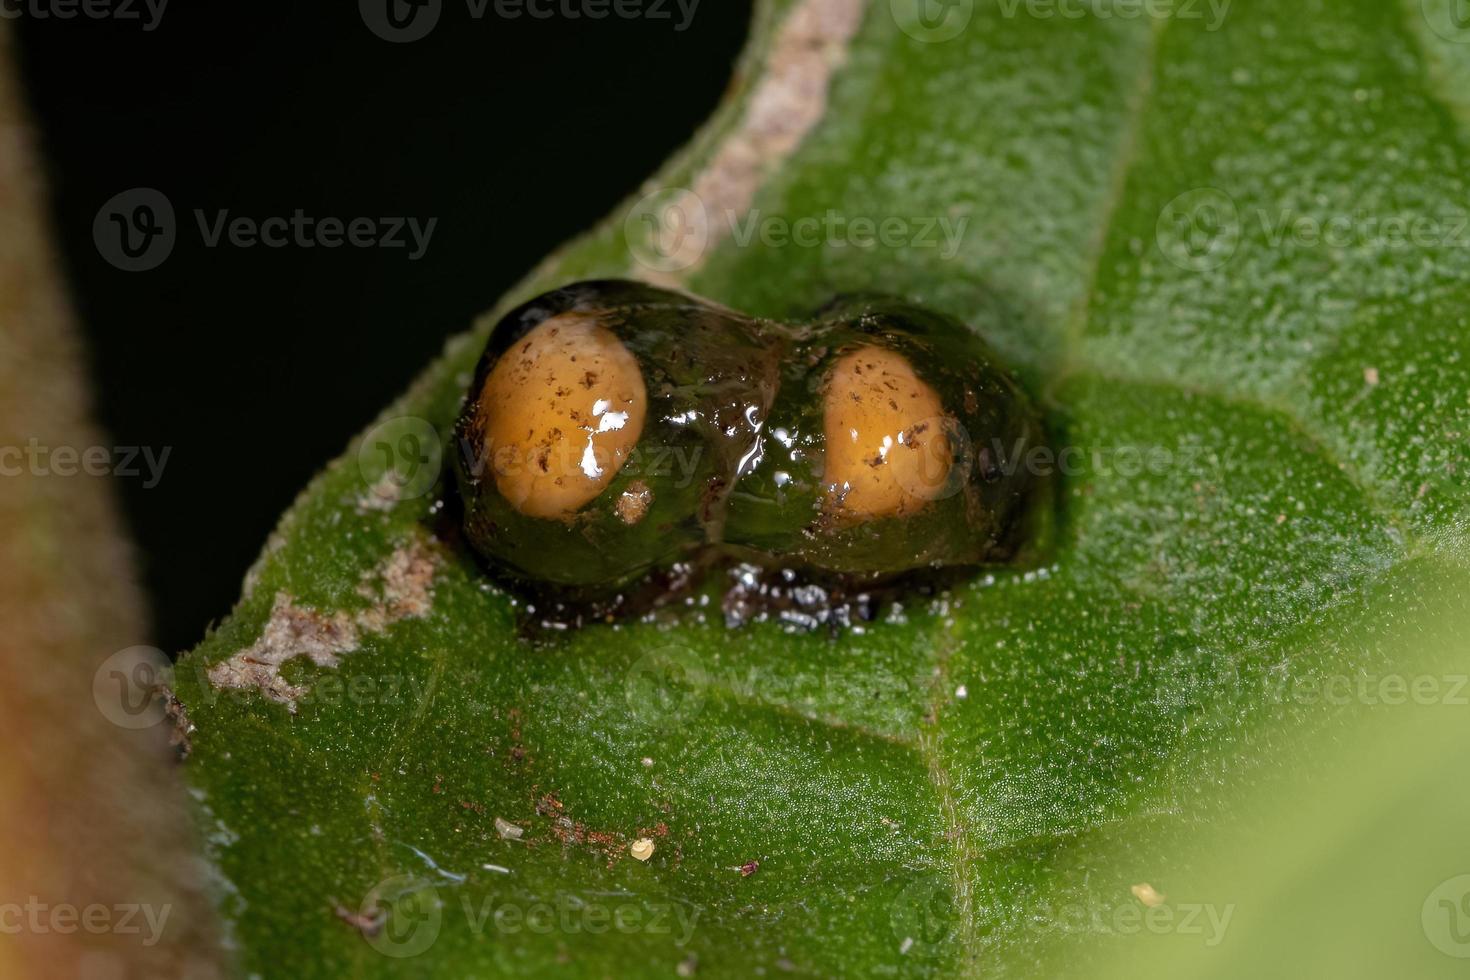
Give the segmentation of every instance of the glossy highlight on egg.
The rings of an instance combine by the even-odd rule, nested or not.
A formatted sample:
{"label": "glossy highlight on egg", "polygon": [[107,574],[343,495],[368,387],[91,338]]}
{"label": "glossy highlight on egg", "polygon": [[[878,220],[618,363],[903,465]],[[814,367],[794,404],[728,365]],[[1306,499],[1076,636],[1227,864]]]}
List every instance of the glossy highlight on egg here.
{"label": "glossy highlight on egg", "polygon": [[746,316],[702,299],[634,282],[607,280],[576,283],[537,297],[507,314],[493,330],[456,424],[454,457],[465,539],[496,576],[524,590],[597,600],[657,581],[688,585],[718,565],[777,570],[786,579],[864,586],[945,570],[1009,562],[1028,543],[1042,482],[1019,463],[1021,454],[1043,442],[1043,429],[1030,400],[981,337],[954,319],[887,297],[851,297],[832,302],[808,323],[789,323]]}
{"label": "glossy highlight on egg", "polygon": [[484,445],[499,493],[519,512],[532,517],[570,519],[583,506],[600,494],[614,479],[641,435],[648,400],[638,362],[621,342],[591,314],[567,313],[544,321],[529,332],[497,361],[480,390],[478,412],[485,421]]}

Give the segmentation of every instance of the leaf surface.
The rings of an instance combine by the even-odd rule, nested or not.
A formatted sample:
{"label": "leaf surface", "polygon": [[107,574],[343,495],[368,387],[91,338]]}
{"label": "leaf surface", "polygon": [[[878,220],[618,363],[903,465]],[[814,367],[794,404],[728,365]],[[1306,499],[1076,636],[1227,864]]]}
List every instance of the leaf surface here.
{"label": "leaf surface", "polygon": [[[463,555],[428,542],[435,494],[376,509],[361,503],[375,474],[353,445],[289,510],[232,617],[182,662],[177,686],[197,728],[190,767],[242,960],[255,973],[318,976],[670,975],[1019,975],[1110,955],[1119,935],[1064,923],[1063,910],[1119,909],[1144,879],[1166,892],[1189,879],[1185,844],[1207,834],[1245,788],[1303,778],[1292,751],[1302,732],[1349,723],[1321,685],[1394,670],[1396,643],[1461,587],[1470,394],[1465,359],[1470,274],[1464,87],[1470,47],[1452,40],[1450,3],[1234,0],[1218,22],[1204,4],[1181,6],[1172,19],[1039,16],[1026,3],[976,3],[956,37],[924,43],[905,30],[899,2],[869,6],[833,77],[821,121],[771,171],[697,264],[675,274],[681,287],[753,314],[799,319],[839,292],[871,289],[905,296],[964,318],[1000,348],[1045,405],[1055,445],[1077,449],[1062,478],[1055,554],[1039,569],[1003,569],[836,640],[760,624],[728,631],[714,607],[689,607],[674,622],[593,626],[533,645],[517,637],[511,603]],[[431,609],[361,633],[335,667],[294,660],[281,673],[308,691],[293,712],[255,691],[218,690],[206,672],[258,642],[281,593],[300,608],[372,622],[391,555],[420,546],[435,555]],[[822,3],[763,6],[733,100],[652,186],[687,187],[740,127],[790,19]],[[647,250],[620,213],[543,265],[500,307],[573,279],[634,274]],[[492,315],[384,414],[422,418],[447,435]],[[834,215],[844,223],[812,246],[766,239],[759,230]],[[856,219],[906,221],[902,243],[862,245]],[[657,849],[646,864],[628,857],[629,843],[648,835]],[[495,818],[523,827],[520,839],[501,839]]]}

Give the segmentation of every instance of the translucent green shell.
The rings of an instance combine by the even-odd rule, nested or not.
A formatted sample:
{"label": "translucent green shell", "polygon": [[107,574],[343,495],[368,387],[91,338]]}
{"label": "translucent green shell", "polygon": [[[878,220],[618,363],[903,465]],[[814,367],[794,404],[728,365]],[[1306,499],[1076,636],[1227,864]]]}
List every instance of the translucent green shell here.
{"label": "translucent green shell", "polygon": [[[896,300],[866,297],[835,300],[809,324],[793,325],[751,318],[696,298],[630,281],[579,282],[539,296],[506,315],[493,331],[455,429],[455,460],[466,539],[494,570],[514,580],[597,592],[624,589],[658,569],[733,559],[810,575],[878,582],[910,571],[1007,562],[1025,541],[1040,482],[1020,462],[1042,439],[1042,430],[1030,401],[982,340],[958,321]],[[636,449],[604,492],[566,521],[521,515],[499,494],[484,457],[478,394],[499,357],[541,322],[569,311],[594,312],[640,363],[649,401],[647,419]],[[953,460],[948,479],[932,501],[910,514],[859,523],[832,521],[823,482],[823,390],[833,361],[856,348],[872,345],[900,352],[940,397]],[[617,500],[630,486],[651,491],[651,506],[632,524],[617,515]]]}

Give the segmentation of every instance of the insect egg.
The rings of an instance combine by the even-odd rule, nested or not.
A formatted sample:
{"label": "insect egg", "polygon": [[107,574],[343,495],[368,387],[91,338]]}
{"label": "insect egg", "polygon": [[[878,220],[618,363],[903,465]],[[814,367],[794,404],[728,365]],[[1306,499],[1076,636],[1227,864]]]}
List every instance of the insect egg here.
{"label": "insect egg", "polygon": [[466,539],[494,573],[527,590],[552,591],[563,604],[591,603],[660,581],[695,582],[699,570],[727,563],[779,573],[783,580],[865,587],[914,573],[1012,561],[1031,534],[1041,480],[1010,459],[1041,440],[1041,426],[1029,400],[985,343],[957,320],[897,300],[858,297],[832,305],[811,323],[790,324],[746,316],[692,297],[628,281],[580,282],[535,298],[505,316],[492,333],[456,426],[455,464]]}
{"label": "insect egg", "polygon": [[589,314],[567,313],[548,319],[532,330],[498,361],[481,389],[478,408],[486,421],[482,450],[489,459],[499,493],[519,512],[532,517],[565,519],[610,485],[641,435],[647,408],[646,392],[639,363],[616,336]]}
{"label": "insect egg", "polygon": [[844,518],[861,520],[902,515],[919,509],[942,492],[953,464],[948,438],[939,422],[945,413],[936,391],[915,374],[913,367],[900,353],[867,345],[840,358],[831,369],[824,397],[825,464],[822,478],[830,502]]}
{"label": "insect egg", "polygon": [[537,297],[506,315],[492,333],[456,425],[454,459],[466,539],[494,573],[519,585],[608,594],[638,582],[653,570],[696,559],[712,540],[718,540],[740,460],[750,458],[758,443],[757,422],[768,406],[783,348],[780,337],[760,334],[755,322],[709,304],[636,283],[605,281],[574,284]]}

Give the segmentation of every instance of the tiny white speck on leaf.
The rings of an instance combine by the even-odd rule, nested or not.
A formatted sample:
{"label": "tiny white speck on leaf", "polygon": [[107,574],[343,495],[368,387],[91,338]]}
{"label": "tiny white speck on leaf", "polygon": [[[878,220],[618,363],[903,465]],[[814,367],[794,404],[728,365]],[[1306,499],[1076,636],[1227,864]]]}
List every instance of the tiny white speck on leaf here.
{"label": "tiny white speck on leaf", "polygon": [[955,697],[958,699],[965,699],[968,695],[967,687],[962,684],[957,687],[955,691]]}
{"label": "tiny white speck on leaf", "polygon": [[1380,379],[1379,373],[1377,367],[1365,367],[1363,373],[1364,380],[1370,386],[1375,386],[1379,383]]}
{"label": "tiny white speck on leaf", "polygon": [[1147,907],[1152,908],[1159,906],[1164,902],[1165,896],[1154,889],[1150,884],[1146,882],[1132,885],[1130,889],[1135,898]]}
{"label": "tiny white speck on leaf", "polygon": [[511,840],[517,840],[521,838],[524,832],[523,828],[497,816],[494,821],[494,825],[498,834],[502,839]]}
{"label": "tiny white speck on leaf", "polygon": [[650,838],[645,837],[634,841],[630,846],[630,855],[639,861],[646,861],[650,859],[653,854],[655,849],[655,842]]}

